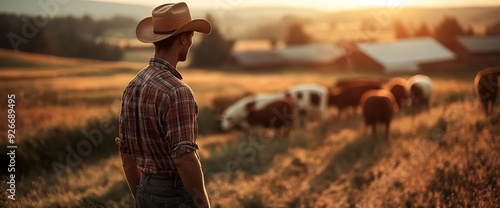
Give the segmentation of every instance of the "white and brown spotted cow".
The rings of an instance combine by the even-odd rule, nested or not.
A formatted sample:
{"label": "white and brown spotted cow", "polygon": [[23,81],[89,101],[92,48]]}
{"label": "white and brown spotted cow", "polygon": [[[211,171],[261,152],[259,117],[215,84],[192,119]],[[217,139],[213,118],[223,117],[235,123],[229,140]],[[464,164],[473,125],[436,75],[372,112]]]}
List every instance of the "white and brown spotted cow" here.
{"label": "white and brown spotted cow", "polygon": [[221,117],[221,126],[224,132],[233,128],[240,129],[246,132],[250,132],[255,128],[261,127],[271,129],[290,128],[294,121],[294,116],[296,111],[294,102],[287,94],[280,92],[279,93],[259,94],[245,97],[239,100],[224,110]]}
{"label": "white and brown spotted cow", "polygon": [[429,111],[430,105],[430,101],[433,87],[432,86],[432,79],[429,77],[425,75],[418,74],[413,76],[408,79],[408,85],[407,89],[411,99],[411,106],[414,112],[419,112],[423,108],[424,108]]}
{"label": "white and brown spotted cow", "polygon": [[297,116],[301,126],[303,126],[307,120],[316,118],[320,120],[322,123],[326,121],[328,117],[328,90],[326,86],[315,84],[302,84],[300,85],[292,86],[285,92],[291,95],[295,102],[297,107]]}
{"label": "white and brown spotted cow", "polygon": [[[322,122],[327,120],[327,110],[328,92],[327,88],[321,85],[309,84],[291,86],[286,91],[273,93],[252,95],[241,99],[228,107],[222,114],[221,119],[221,123],[222,129],[226,131],[232,128],[237,128],[242,129],[248,132],[257,126],[262,126],[268,128],[273,128],[272,124],[267,124],[273,122],[278,122],[274,119],[286,119],[287,121],[293,121],[294,126],[299,126],[299,121],[303,123],[310,118],[319,118]],[[284,115],[288,113],[288,106],[287,102],[292,105],[290,115]],[[263,118],[266,112],[270,117]],[[287,118],[283,117],[290,117],[293,119]]]}

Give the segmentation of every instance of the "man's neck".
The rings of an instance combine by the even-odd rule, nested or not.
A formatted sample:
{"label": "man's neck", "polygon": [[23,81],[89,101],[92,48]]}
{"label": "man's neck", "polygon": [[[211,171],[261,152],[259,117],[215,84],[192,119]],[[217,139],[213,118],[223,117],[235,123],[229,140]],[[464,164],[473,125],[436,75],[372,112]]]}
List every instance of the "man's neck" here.
{"label": "man's neck", "polygon": [[168,62],[169,62],[175,69],[178,62],[178,55],[176,52],[172,51],[160,50],[161,51],[157,51],[159,50],[155,51],[154,57],[157,58],[164,60]]}

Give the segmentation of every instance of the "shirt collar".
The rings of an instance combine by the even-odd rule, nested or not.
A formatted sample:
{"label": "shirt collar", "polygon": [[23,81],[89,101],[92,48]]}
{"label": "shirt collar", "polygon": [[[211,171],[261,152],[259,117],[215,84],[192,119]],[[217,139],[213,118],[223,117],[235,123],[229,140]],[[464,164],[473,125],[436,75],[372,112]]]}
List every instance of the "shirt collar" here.
{"label": "shirt collar", "polygon": [[167,61],[159,58],[153,58],[155,57],[151,58],[149,64],[150,66],[154,66],[159,68],[164,69],[170,72],[177,78],[181,80],[183,79],[182,75]]}

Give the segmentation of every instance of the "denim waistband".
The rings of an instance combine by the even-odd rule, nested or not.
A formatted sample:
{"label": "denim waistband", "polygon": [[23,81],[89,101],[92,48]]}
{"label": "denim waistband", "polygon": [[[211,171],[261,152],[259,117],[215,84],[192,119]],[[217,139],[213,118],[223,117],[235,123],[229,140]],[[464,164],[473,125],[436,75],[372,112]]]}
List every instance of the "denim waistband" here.
{"label": "denim waistband", "polygon": [[182,181],[180,177],[172,176],[157,175],[151,174],[142,174],[140,180],[140,185],[144,187],[148,187],[155,188],[153,187],[172,188],[178,188],[183,186]]}
{"label": "denim waistband", "polygon": [[164,175],[150,174],[146,174],[142,173],[141,175],[145,177],[149,177],[150,179],[167,180],[172,180],[181,179],[177,176],[170,176]]}

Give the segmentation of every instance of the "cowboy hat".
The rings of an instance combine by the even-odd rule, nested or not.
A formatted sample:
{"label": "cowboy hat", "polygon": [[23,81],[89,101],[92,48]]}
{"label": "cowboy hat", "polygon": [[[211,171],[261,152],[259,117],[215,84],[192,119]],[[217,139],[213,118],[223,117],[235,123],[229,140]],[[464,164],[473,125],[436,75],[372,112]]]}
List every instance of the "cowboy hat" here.
{"label": "cowboy hat", "polygon": [[148,43],[153,43],[184,32],[193,31],[209,34],[211,30],[211,26],[209,22],[203,19],[196,19],[192,20],[188,6],[183,2],[175,3],[164,4],[157,7],[152,11],[152,17],[148,17],[139,22],[136,29],[136,36],[141,42]]}

